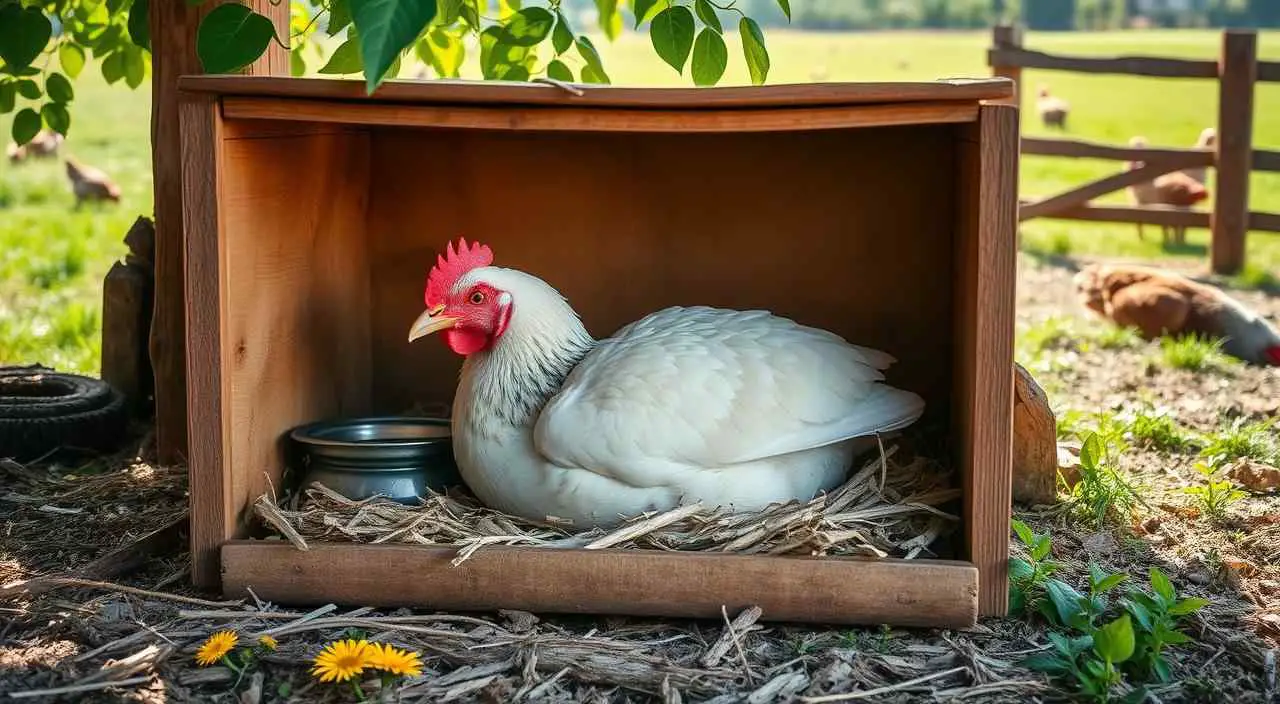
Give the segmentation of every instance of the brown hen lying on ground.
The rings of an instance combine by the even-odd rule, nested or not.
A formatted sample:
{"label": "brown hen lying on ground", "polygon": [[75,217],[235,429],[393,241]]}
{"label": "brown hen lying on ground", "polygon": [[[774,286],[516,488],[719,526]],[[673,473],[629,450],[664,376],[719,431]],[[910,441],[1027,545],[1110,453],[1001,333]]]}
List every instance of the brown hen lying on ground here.
{"label": "brown hen lying on ground", "polygon": [[1161,269],[1132,265],[1094,265],[1083,268],[1074,278],[1077,294],[1084,305],[1119,326],[1136,328],[1147,340],[1166,335],[1176,336],[1196,334],[1224,339],[1223,352],[1250,363],[1268,365],[1280,365],[1280,333],[1262,317],[1216,288]]}

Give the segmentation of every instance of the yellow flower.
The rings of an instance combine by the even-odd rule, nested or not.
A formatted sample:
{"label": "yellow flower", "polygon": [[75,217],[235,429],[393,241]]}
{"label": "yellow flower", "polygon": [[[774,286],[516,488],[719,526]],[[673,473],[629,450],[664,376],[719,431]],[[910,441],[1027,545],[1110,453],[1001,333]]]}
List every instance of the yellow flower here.
{"label": "yellow flower", "polygon": [[258,640],[259,644],[269,650],[274,651],[278,648],[278,641],[270,635],[261,635]]}
{"label": "yellow flower", "polygon": [[419,659],[420,655],[416,652],[398,649],[388,644],[371,644],[369,651],[369,666],[395,675],[412,676],[420,675],[422,671],[422,664]]}
{"label": "yellow flower", "polygon": [[314,660],[312,675],[318,677],[322,682],[343,681],[361,673],[368,664],[370,653],[370,647],[366,640],[349,640],[335,641],[326,646]]}
{"label": "yellow flower", "polygon": [[219,661],[233,649],[238,641],[238,636],[234,631],[224,630],[213,634],[200,646],[195,656],[196,663],[202,666],[209,666]]}

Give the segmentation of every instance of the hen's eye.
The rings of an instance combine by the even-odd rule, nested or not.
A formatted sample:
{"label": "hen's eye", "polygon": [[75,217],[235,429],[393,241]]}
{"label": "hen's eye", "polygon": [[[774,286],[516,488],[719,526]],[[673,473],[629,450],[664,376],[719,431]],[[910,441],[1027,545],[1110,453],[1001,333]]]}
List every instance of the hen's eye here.
{"label": "hen's eye", "polygon": [[477,291],[471,294],[470,298],[470,302],[477,305],[481,304],[485,301],[485,296],[483,292]]}

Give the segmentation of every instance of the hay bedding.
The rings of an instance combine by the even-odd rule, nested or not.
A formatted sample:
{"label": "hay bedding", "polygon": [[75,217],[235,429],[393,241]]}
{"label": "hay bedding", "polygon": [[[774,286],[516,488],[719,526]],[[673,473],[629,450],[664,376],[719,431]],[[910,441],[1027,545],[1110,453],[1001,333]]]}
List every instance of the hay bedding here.
{"label": "hay bedding", "polygon": [[265,494],[256,501],[255,513],[281,536],[302,550],[313,540],[368,543],[395,543],[458,547],[455,565],[487,546],[498,545],[597,549],[630,548],[676,551],[729,552],[748,554],[900,557],[937,556],[934,550],[959,522],[956,516],[940,508],[960,495],[952,485],[952,475],[935,462],[919,457],[900,463],[894,460],[899,448],[892,447],[870,460],[837,489],[806,502],[792,501],[751,512],[731,513],[697,504],[631,517],[612,530],[593,529],[580,531],[557,521],[535,522],[487,508],[463,489],[444,494],[433,492],[416,506],[404,505],[378,496],[356,502],[316,482],[282,501]]}

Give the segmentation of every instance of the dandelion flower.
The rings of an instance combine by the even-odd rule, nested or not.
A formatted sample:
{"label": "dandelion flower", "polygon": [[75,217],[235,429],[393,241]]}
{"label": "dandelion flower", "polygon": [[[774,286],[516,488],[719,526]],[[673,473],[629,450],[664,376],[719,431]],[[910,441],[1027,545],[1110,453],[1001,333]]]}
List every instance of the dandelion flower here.
{"label": "dandelion flower", "polygon": [[371,644],[369,652],[369,666],[395,675],[410,676],[420,675],[422,671],[419,653],[411,651],[398,649],[388,644]]}
{"label": "dandelion flower", "polygon": [[272,651],[276,650],[278,646],[278,641],[273,637],[269,635],[263,635],[258,638],[258,643],[265,648]]}
{"label": "dandelion flower", "polygon": [[370,647],[367,641],[348,639],[329,643],[314,660],[312,674],[324,682],[343,681],[361,673],[369,665]]}
{"label": "dandelion flower", "polygon": [[200,666],[209,666],[219,661],[233,649],[238,641],[238,636],[234,631],[224,630],[212,634],[200,647],[196,652],[195,659]]}

